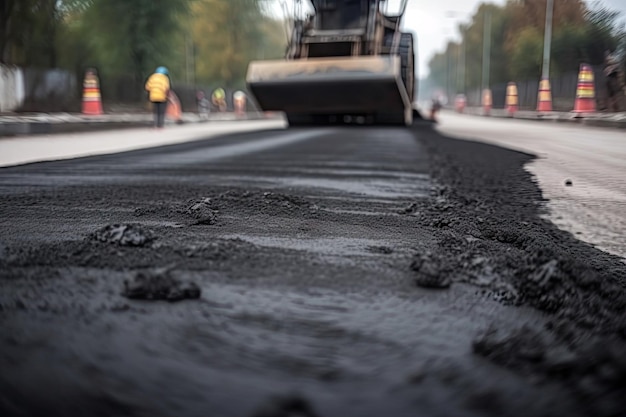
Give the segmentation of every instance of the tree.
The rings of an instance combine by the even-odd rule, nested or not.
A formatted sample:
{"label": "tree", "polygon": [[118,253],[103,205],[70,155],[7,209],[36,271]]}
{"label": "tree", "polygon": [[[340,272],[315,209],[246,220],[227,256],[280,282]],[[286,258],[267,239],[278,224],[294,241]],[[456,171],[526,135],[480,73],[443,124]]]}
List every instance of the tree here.
{"label": "tree", "polygon": [[[286,44],[283,22],[269,17],[264,8],[264,0],[0,0],[0,61],[22,66],[57,67],[74,71],[79,78],[87,67],[97,67],[103,84],[113,80],[119,91],[113,94],[128,97],[128,91],[136,92],[137,98],[141,97],[144,79],[159,65],[167,65],[175,83],[184,79],[185,73],[198,76],[185,78],[190,82],[197,80],[205,84],[219,84],[232,88],[242,88],[245,83],[245,73],[250,60],[278,58],[283,56]],[[108,92],[114,88],[110,82]],[[130,76],[133,85],[127,83]]]}
{"label": "tree", "polygon": [[621,13],[609,9],[603,6],[599,6],[586,12],[586,19],[588,23],[585,35],[585,42],[586,58],[587,62],[593,65],[601,64],[604,60],[605,52],[617,50],[621,40],[626,36],[626,31],[618,24],[617,20]]}
{"label": "tree", "polygon": [[[228,1],[212,0],[201,0],[195,2],[192,7],[193,23],[193,38],[198,52],[197,69],[197,80],[207,83],[217,80],[222,81],[227,88],[243,87],[245,74],[249,61],[253,59],[274,57],[282,55],[284,51],[284,47],[277,48],[276,44],[278,40],[277,34],[281,36],[280,22],[271,19],[264,15],[262,5],[259,0],[232,0]],[[268,35],[273,32],[273,36]]]}
{"label": "tree", "polygon": [[543,33],[539,31],[536,27],[529,26],[519,31],[517,41],[512,47],[510,59],[511,69],[511,79],[522,80],[537,78],[541,72],[543,57]]}
{"label": "tree", "polygon": [[86,10],[84,17],[87,24],[85,28],[89,43],[96,51],[97,59],[105,70],[113,74],[133,73],[137,86],[143,83],[144,79],[156,66],[167,64],[179,39],[175,36],[180,32],[180,18],[187,10],[189,0],[94,0],[92,5]]}
{"label": "tree", "polygon": [[[490,84],[501,84],[513,79],[520,81],[532,79],[536,80],[541,76],[546,12],[546,0],[510,0],[502,7],[490,4],[481,4],[468,25],[459,28],[462,34],[466,57],[465,64],[465,84],[469,89],[481,87],[483,30],[486,12],[490,12],[492,23],[490,64]],[[551,53],[551,76],[556,76],[577,71],[581,62],[597,65],[602,63],[606,50],[615,50],[622,51],[622,58],[626,63],[626,32],[617,23],[618,13],[600,5],[589,10],[582,0],[554,1],[553,34]],[[436,54],[429,64],[431,81],[442,87],[447,83],[440,75],[446,69],[443,57],[451,50],[448,44],[446,52]]]}
{"label": "tree", "polygon": [[34,66],[56,66],[56,50],[54,43],[60,19],[59,20],[58,6],[62,3],[57,0],[3,0],[0,4],[0,62]]}

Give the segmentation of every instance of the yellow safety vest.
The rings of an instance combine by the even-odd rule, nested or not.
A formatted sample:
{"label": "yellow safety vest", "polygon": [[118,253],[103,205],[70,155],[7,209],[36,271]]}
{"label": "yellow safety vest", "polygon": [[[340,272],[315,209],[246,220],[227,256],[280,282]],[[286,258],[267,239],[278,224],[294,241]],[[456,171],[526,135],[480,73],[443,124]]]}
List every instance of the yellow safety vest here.
{"label": "yellow safety vest", "polygon": [[155,73],[150,76],[146,83],[145,88],[149,93],[149,100],[153,102],[163,102],[167,101],[167,94],[170,88],[170,84],[169,79],[165,74]]}

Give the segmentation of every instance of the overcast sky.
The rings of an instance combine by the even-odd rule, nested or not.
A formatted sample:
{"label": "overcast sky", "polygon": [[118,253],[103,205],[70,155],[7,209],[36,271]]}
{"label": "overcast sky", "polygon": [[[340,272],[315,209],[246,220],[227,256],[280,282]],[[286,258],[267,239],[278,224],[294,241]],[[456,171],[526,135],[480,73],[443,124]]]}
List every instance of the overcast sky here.
{"label": "overcast sky", "polygon": [[[430,59],[435,53],[443,50],[448,40],[453,39],[459,39],[459,35],[456,29],[459,23],[468,22],[480,3],[487,2],[483,0],[409,0],[407,11],[404,21],[405,30],[414,32],[418,39],[418,58],[419,66],[418,73],[420,77],[426,76],[428,71],[427,64]],[[626,0],[587,0],[588,4],[600,3],[622,13],[620,20],[626,24]],[[401,0],[389,0],[391,10],[397,7]],[[488,3],[505,4],[507,0],[492,0]],[[276,7],[277,12],[281,9]],[[286,1],[291,4],[291,0]],[[562,0],[554,0],[557,2]]]}

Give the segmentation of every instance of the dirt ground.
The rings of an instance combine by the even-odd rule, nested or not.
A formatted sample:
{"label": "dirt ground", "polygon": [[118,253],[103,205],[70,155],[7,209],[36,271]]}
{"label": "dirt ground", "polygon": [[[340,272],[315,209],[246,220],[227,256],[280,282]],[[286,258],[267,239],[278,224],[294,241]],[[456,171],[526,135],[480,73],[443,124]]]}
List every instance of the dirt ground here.
{"label": "dirt ground", "polygon": [[333,128],[239,134],[203,141],[134,152],[0,169],[0,416],[166,416],[319,417],[442,416],[626,416],[623,400],[626,390],[626,267],[621,258],[600,251],[555,227],[541,216],[547,208],[540,190],[524,167],[534,156],[492,146],[446,138],[424,124],[411,129]]}

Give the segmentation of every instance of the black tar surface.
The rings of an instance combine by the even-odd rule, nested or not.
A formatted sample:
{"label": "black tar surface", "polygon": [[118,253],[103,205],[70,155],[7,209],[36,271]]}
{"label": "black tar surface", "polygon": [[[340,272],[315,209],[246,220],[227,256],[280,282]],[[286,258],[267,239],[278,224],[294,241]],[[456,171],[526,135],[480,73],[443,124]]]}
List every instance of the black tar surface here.
{"label": "black tar surface", "polygon": [[[542,218],[545,210],[541,192],[524,168],[534,157],[492,146],[446,138],[424,125],[410,129],[327,129],[247,134],[117,155],[0,169],[0,416],[324,416],[625,416],[626,372],[626,266],[620,259],[582,243]],[[239,150],[274,142],[278,137],[285,144],[248,152]]]}

